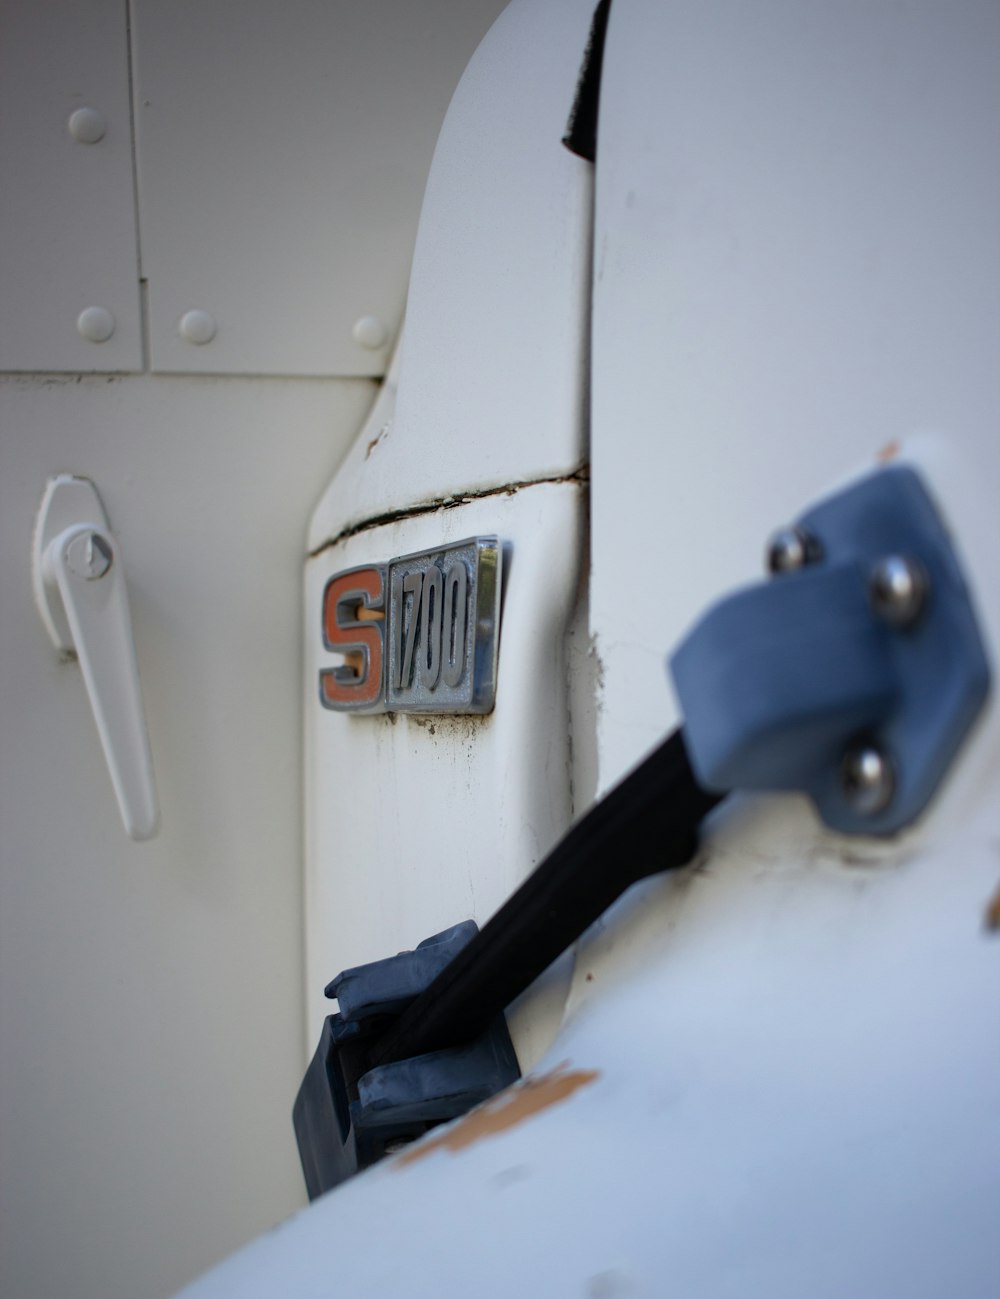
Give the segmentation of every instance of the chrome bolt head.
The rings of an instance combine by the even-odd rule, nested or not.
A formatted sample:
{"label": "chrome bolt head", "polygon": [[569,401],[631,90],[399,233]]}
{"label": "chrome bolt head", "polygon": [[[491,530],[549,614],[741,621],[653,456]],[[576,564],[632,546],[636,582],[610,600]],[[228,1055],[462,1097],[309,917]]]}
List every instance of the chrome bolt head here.
{"label": "chrome bolt head", "polygon": [[918,562],[906,556],[893,554],[881,557],[872,568],[869,580],[869,600],[873,611],[880,620],[898,629],[909,628],[917,622],[925,606],[929,585],[925,571]]}
{"label": "chrome bolt head", "polygon": [[809,564],[817,562],[821,557],[822,552],[818,540],[804,529],[797,526],[790,526],[779,530],[773,534],[768,544],[767,555],[767,565],[769,573],[776,574],[797,571]]}
{"label": "chrome bolt head", "polygon": [[846,799],[856,813],[865,816],[873,816],[885,810],[890,803],[895,791],[895,776],[891,760],[886,753],[873,743],[865,742],[852,748],[845,754],[841,767],[841,785]]}
{"label": "chrome bolt head", "polygon": [[66,562],[71,571],[77,576],[89,580],[101,579],[110,569],[113,557],[110,545],[98,532],[87,532],[74,537],[66,552]]}

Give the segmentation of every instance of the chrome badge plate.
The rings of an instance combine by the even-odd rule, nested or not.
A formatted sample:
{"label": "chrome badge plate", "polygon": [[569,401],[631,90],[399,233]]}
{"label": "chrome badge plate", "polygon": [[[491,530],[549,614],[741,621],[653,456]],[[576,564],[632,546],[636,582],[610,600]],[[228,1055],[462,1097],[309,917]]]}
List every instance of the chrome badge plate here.
{"label": "chrome badge plate", "polygon": [[344,657],[342,664],[319,670],[320,703],[330,709],[363,713],[394,712],[445,714],[486,714],[494,709],[503,550],[495,536],[471,538],[430,551],[395,558],[382,565],[366,566],[335,573],[325,585],[322,606],[323,647]]}

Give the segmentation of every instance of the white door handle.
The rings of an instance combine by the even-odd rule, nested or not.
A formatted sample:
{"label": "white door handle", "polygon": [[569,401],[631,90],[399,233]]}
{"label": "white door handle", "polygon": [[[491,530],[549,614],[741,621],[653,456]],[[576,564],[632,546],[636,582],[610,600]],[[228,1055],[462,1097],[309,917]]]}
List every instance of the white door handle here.
{"label": "white door handle", "polygon": [[49,480],[39,513],[34,542],[33,573],[37,605],[54,644],[64,655],[75,655],[80,665],[126,832],[135,840],[149,839],[157,830],[159,815],[120,550],[108,524],[98,493],[91,480],[62,474]]}

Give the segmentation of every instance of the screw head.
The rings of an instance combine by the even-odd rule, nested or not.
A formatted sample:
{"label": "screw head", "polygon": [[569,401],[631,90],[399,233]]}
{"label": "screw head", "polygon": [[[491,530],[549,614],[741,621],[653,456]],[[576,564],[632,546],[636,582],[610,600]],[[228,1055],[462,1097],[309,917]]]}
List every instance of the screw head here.
{"label": "screw head", "polygon": [[101,579],[110,569],[113,557],[111,547],[105,538],[98,533],[90,532],[81,534],[73,538],[66,552],[66,561],[69,568],[76,576],[89,580]]}
{"label": "screw head", "polygon": [[388,339],[388,331],[380,319],[371,315],[366,315],[358,319],[353,326],[352,335],[355,341],[361,346],[369,350],[377,350],[383,347]]}
{"label": "screw head", "polygon": [[873,816],[884,810],[891,802],[895,789],[895,776],[891,760],[885,752],[872,742],[864,742],[848,750],[842,762],[840,776],[843,793],[854,811],[863,816]]}
{"label": "screw head", "polygon": [[101,343],[105,342],[113,335],[116,325],[115,317],[110,310],[102,306],[90,306],[81,311],[76,322],[78,333],[90,342]]}
{"label": "screw head", "polygon": [[888,555],[879,559],[872,568],[869,580],[869,599],[873,611],[878,618],[896,628],[907,628],[913,626],[919,618],[926,602],[929,584],[925,571],[917,561],[903,555]]}
{"label": "screw head", "polygon": [[91,107],[81,107],[73,112],[70,116],[67,124],[70,135],[78,142],[89,144],[97,143],[104,137],[107,127],[106,120],[99,111]]}
{"label": "screw head", "polygon": [[179,320],[178,329],[181,336],[186,341],[195,345],[201,346],[211,342],[215,337],[217,330],[215,319],[208,311],[196,308],[186,311]]}
{"label": "screw head", "polygon": [[772,536],[768,544],[767,555],[767,568],[770,573],[775,574],[798,571],[808,564],[815,563],[821,558],[822,550],[817,538],[799,526],[791,526],[777,530]]}

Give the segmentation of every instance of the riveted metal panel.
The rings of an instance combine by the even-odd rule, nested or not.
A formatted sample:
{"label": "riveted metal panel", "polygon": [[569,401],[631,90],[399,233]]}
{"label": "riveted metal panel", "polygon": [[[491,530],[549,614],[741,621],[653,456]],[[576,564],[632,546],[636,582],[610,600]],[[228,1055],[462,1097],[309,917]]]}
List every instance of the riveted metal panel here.
{"label": "riveted metal panel", "polygon": [[144,266],[149,278],[151,368],[160,371],[326,375],[380,375],[400,320],[420,200],[439,125],[464,65],[503,3],[499,0],[374,1],[363,5],[302,0],[276,5],[267,0],[138,0],[135,13],[136,103]]}
{"label": "riveted metal panel", "polygon": [[132,160],[126,10],[120,0],[96,0],[83,6],[67,0],[49,0],[44,4],[11,3],[4,7],[0,63],[0,272],[3,289],[0,311],[0,369],[11,371],[134,371],[142,367],[139,291]]}

